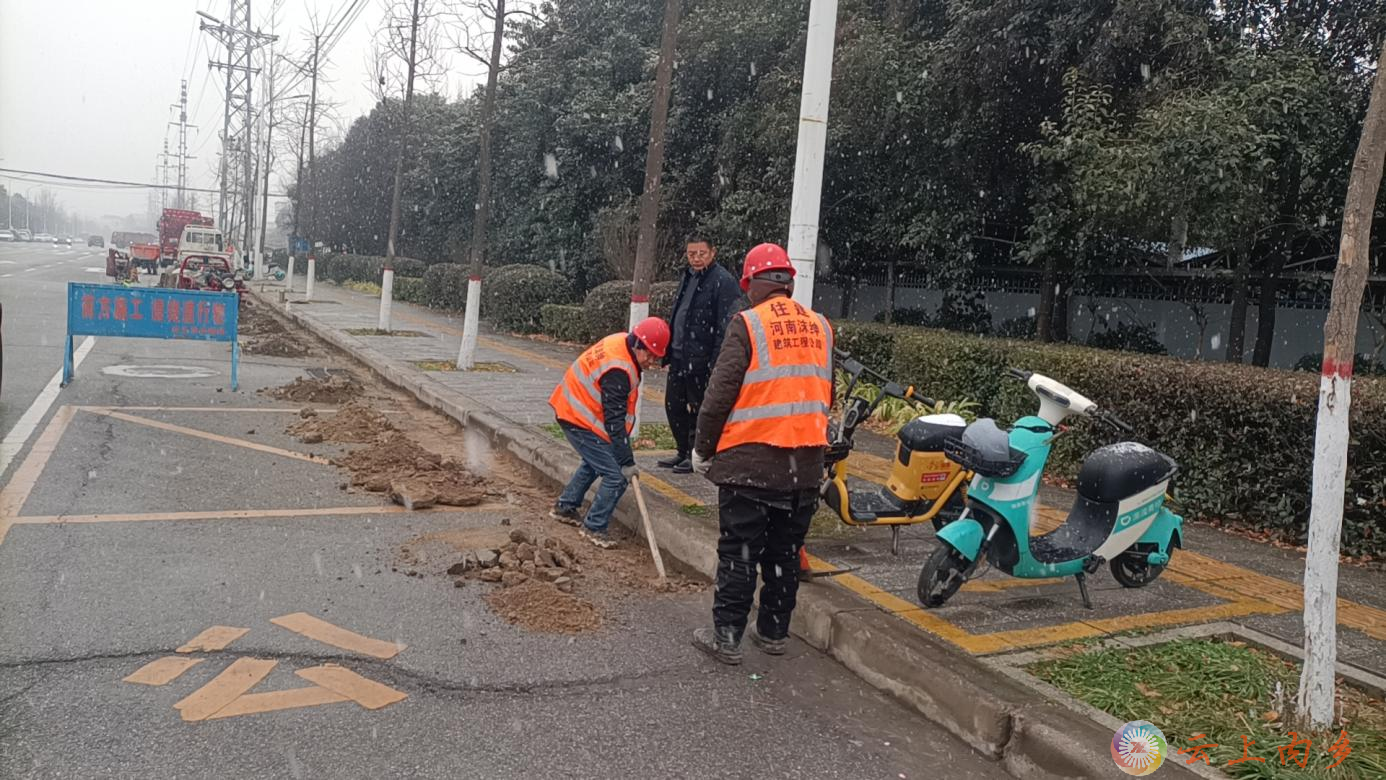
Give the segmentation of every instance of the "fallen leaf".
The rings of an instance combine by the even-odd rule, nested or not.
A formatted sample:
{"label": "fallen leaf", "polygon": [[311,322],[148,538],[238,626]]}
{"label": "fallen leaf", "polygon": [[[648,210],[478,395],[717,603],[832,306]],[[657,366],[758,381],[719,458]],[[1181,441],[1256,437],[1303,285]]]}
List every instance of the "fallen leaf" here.
{"label": "fallen leaf", "polygon": [[1280,712],[1273,710],[1269,710],[1262,714],[1262,720],[1269,723],[1279,720],[1280,716]]}
{"label": "fallen leaf", "polygon": [[1143,683],[1137,682],[1135,686],[1141,694],[1147,698],[1160,698],[1161,694]]}

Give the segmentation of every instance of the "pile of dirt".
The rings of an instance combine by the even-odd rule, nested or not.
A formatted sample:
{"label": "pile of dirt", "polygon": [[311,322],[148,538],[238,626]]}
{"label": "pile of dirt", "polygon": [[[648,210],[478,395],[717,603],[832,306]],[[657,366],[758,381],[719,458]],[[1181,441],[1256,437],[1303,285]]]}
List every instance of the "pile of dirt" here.
{"label": "pile of dirt", "polygon": [[550,583],[561,592],[571,592],[575,579],[581,575],[583,570],[577,551],[568,542],[552,537],[539,536],[522,529],[515,529],[509,532],[509,541],[497,547],[472,549],[463,553],[462,559],[448,570],[449,574],[503,585],[506,589],[517,587],[531,581]]}
{"label": "pile of dirt", "polygon": [[300,412],[301,420],[290,425],[287,431],[307,443],[318,443],[324,441],[347,443],[367,443],[376,441],[385,433],[393,431],[394,427],[383,414],[359,401],[352,401],[341,406],[335,414],[319,414],[311,408],[305,408]]}
{"label": "pile of dirt", "polygon": [[470,473],[460,464],[450,458],[446,459],[422,448],[406,436],[396,431],[388,431],[378,436],[369,446],[354,450],[336,463],[352,472],[351,483],[372,492],[388,492],[392,500],[410,509],[420,509],[436,504],[452,506],[472,506],[482,503],[487,493],[483,480]]}
{"label": "pile of dirt", "polygon": [[283,334],[287,332],[280,321],[274,316],[263,311],[258,307],[247,307],[241,310],[241,315],[238,325],[238,334],[242,336],[263,336],[279,334]]}
{"label": "pile of dirt", "polygon": [[557,589],[554,585],[531,580],[510,588],[496,590],[486,595],[485,599],[495,613],[508,622],[533,631],[566,634],[578,633],[598,629],[601,624],[601,615],[593,604]]}
{"label": "pile of dirt", "polygon": [[262,391],[277,399],[289,401],[334,404],[344,403],[363,394],[363,387],[350,376],[339,374],[333,374],[324,379],[300,377],[285,385],[275,388]]}
{"label": "pile of dirt", "polygon": [[279,333],[259,338],[251,338],[242,345],[243,352],[266,356],[295,358],[308,356],[312,352],[309,348],[297,339],[285,333]]}

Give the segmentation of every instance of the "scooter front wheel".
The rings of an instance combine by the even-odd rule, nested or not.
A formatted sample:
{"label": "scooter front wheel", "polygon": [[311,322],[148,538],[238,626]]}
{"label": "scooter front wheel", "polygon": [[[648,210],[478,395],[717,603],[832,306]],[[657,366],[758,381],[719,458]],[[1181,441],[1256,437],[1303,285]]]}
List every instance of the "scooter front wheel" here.
{"label": "scooter front wheel", "polygon": [[1147,558],[1147,552],[1127,550],[1111,560],[1109,566],[1114,579],[1124,587],[1129,588],[1137,588],[1146,586],[1158,578],[1167,567],[1163,564],[1151,564]]}
{"label": "scooter front wheel", "polygon": [[955,594],[966,581],[966,572],[972,563],[949,544],[941,542],[928,559],[921,570],[917,587],[918,600],[927,608],[940,607]]}

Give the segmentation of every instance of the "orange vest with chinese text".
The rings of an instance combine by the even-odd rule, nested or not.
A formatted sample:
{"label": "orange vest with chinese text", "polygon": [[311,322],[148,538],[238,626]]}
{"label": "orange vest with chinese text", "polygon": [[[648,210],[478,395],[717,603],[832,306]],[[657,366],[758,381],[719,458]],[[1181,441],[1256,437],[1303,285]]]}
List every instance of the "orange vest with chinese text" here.
{"label": "orange vest with chinese text", "polygon": [[627,333],[621,332],[605,337],[581,354],[571,365],[551,395],[549,402],[559,420],[590,431],[606,442],[611,440],[603,424],[603,411],[599,381],[602,375],[611,370],[622,370],[628,374],[631,388],[627,403],[626,430],[628,435],[633,428],[637,406],[640,380],[638,368],[627,346]]}

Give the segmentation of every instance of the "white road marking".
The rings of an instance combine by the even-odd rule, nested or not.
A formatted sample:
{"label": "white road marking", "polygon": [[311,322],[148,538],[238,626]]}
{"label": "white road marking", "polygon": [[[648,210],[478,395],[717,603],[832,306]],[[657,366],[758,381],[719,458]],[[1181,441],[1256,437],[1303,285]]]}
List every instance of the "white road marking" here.
{"label": "white road marking", "polygon": [[[0,475],[4,472],[32,434],[58,396],[63,373],[60,368],[0,443]],[[94,345],[94,337],[88,336],[74,351],[73,362],[74,370],[79,366]]]}
{"label": "white road marking", "polygon": [[14,275],[11,273],[5,273],[7,274],[0,275],[0,278],[8,278]]}

